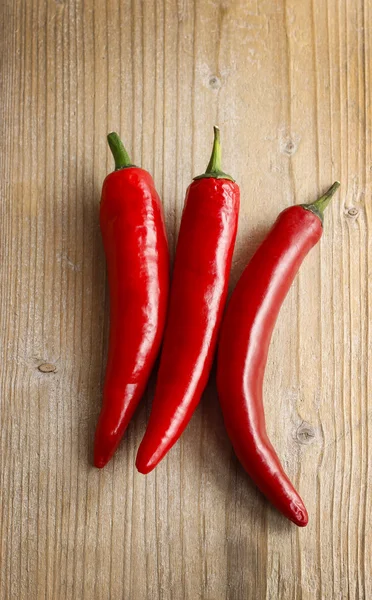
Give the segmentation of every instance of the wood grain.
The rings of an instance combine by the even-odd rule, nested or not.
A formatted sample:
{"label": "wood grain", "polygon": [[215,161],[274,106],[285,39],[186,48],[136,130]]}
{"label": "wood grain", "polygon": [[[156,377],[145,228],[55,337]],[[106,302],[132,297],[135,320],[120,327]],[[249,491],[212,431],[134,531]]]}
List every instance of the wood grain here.
{"label": "wood grain", "polygon": [[[47,0],[2,0],[0,7],[1,46],[0,91],[0,400],[1,404],[0,503],[0,599],[251,600],[372,599],[371,554],[371,366],[372,279],[371,128],[372,0]],[[273,338],[265,381],[265,402],[269,432],[284,464],[308,506],[310,521],[306,530],[298,530],[274,511],[257,491],[238,464],[224,430],[213,377],[186,433],[153,474],[145,478],[136,472],[133,461],[150,412],[153,380],[114,460],[101,473],[91,466],[93,432],[99,410],[107,344],[108,309],[104,258],[98,224],[98,207],[102,180],[112,167],[105,137],[108,130],[120,131],[135,162],[151,171],[164,203],[171,249],[175,247],[185,190],[191,178],[204,170],[209,155],[214,122],[221,125],[225,170],[234,174],[242,189],[242,211],[231,281],[234,285],[246,262],[281,209],[313,199],[338,177],[343,185],[327,214],[323,239],[306,260],[283,307]]]}

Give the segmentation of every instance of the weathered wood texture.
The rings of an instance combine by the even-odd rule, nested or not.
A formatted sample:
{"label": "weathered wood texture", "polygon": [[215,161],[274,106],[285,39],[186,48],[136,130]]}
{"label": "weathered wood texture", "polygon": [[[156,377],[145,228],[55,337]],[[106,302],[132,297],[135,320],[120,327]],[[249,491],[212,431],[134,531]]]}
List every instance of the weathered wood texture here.
{"label": "weathered wood texture", "polygon": [[[0,4],[1,83],[0,92],[0,248],[1,540],[0,599],[70,599],[155,600],[372,599],[371,551],[372,433],[370,423],[372,294],[371,118],[372,0],[2,0]],[[108,309],[104,258],[97,219],[101,182],[112,166],[105,137],[110,129],[120,131],[135,162],[151,171],[164,202],[171,248],[175,245],[185,190],[192,177],[204,170],[210,152],[213,123],[221,125],[225,168],[241,183],[242,207],[232,277],[232,285],[279,211],[288,205],[312,200],[338,177],[343,185],[327,213],[322,243],[308,256],[283,307],[273,339],[265,383],[267,426],[283,461],[308,506],[311,521],[305,530],[298,530],[270,508],[238,465],[224,430],[213,379],[183,438],[153,474],[145,478],[135,471],[134,458],[148,417],[153,387],[152,383],[114,460],[102,473],[91,466],[93,432],[99,409],[107,343]]]}

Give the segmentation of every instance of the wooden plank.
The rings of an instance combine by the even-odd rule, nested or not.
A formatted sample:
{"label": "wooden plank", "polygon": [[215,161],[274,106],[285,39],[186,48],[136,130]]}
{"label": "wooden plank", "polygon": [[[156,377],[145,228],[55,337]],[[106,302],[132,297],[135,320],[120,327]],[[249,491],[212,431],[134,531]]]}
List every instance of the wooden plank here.
{"label": "wooden plank", "polygon": [[[0,404],[0,599],[209,599],[371,599],[371,443],[369,393],[371,388],[371,158],[371,0],[210,0],[104,0],[4,0],[0,5],[1,22],[0,150]],[[145,478],[136,472],[133,461],[149,415],[154,377],[114,460],[100,473],[91,466],[93,436],[100,405],[108,332],[108,306],[104,259],[98,223],[98,207],[102,180],[112,167],[105,139],[108,130],[120,131],[135,162],[151,171],[164,203],[171,250],[175,247],[185,191],[192,177],[203,171],[209,155],[214,122],[221,126],[225,167],[241,185],[242,207],[231,281],[231,288],[280,209],[316,198],[334,179],[341,178],[342,188],[327,213],[323,239],[306,260],[284,304],[272,341],[265,381],[265,404],[269,432],[284,464],[308,506],[311,521],[306,529],[298,530],[274,511],[250,482],[231,451],[217,401],[214,376],[184,436],[154,472]]]}

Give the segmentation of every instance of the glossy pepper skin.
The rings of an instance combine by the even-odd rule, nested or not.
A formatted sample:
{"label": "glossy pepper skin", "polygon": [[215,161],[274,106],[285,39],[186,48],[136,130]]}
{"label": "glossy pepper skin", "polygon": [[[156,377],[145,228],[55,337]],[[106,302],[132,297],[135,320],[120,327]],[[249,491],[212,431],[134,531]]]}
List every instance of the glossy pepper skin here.
{"label": "glossy pepper skin", "polygon": [[116,134],[109,134],[108,139],[115,158],[117,170],[106,177],[103,185],[100,212],[100,224],[107,264],[110,299],[110,324],[109,347],[103,394],[103,404],[95,434],[94,455],[94,466],[101,468],[110,460],[116,450],[143,393],[159,349],[165,322],[169,283],[169,263],[168,248],[160,200],[148,171],[130,165],[129,157]]}
{"label": "glossy pepper skin", "polygon": [[215,141],[211,159],[205,175],[193,181],[187,191],[176,251],[173,278],[171,286],[169,309],[154,400],[148,426],[137,455],[136,466],[140,472],[146,474],[153,469],[176,442],[186,427],[202,395],[211,369],[219,327],[226,298],[229,274],[236,235],[240,197],[239,186],[220,170],[219,130],[215,127]]}
{"label": "glossy pepper skin", "polygon": [[217,386],[225,424],[236,454],[242,465],[259,488],[277,509],[298,526],[305,526],[308,521],[308,515],[303,502],[285,473],[277,455],[267,436],[262,395],[263,381],[268,351],[273,329],[282,303],[303,260],[309,251],[319,240],[322,234],[322,212],[340,183],[336,182],[324,196],[311,205],[290,207],[282,212],[266,238],[259,247],[243,273],[232,295],[222,323],[218,353]]}

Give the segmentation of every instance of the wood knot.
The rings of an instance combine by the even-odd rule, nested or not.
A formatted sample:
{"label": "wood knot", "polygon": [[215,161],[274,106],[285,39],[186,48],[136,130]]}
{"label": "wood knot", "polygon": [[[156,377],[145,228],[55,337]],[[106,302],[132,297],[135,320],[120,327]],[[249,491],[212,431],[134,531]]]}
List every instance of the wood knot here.
{"label": "wood knot", "polygon": [[295,151],[295,145],[292,140],[289,140],[285,145],[285,147],[284,152],[288,155],[292,155]]}
{"label": "wood knot", "polygon": [[56,366],[50,363],[43,363],[38,366],[38,370],[43,373],[52,373],[56,372]]}
{"label": "wood knot", "polygon": [[285,155],[290,157],[296,153],[301,139],[299,135],[294,132],[289,135],[280,135],[279,142],[280,152]]}
{"label": "wood knot", "polygon": [[222,86],[220,78],[215,75],[212,75],[209,80],[209,84],[210,88],[214,89],[218,89]]}
{"label": "wood knot", "polygon": [[296,438],[298,442],[305,445],[313,442],[315,438],[315,430],[310,424],[303,421],[298,428],[296,434]]}
{"label": "wood knot", "polygon": [[347,213],[346,213],[349,218],[354,218],[354,219],[358,216],[359,212],[359,210],[355,207],[350,207],[347,211]]}

